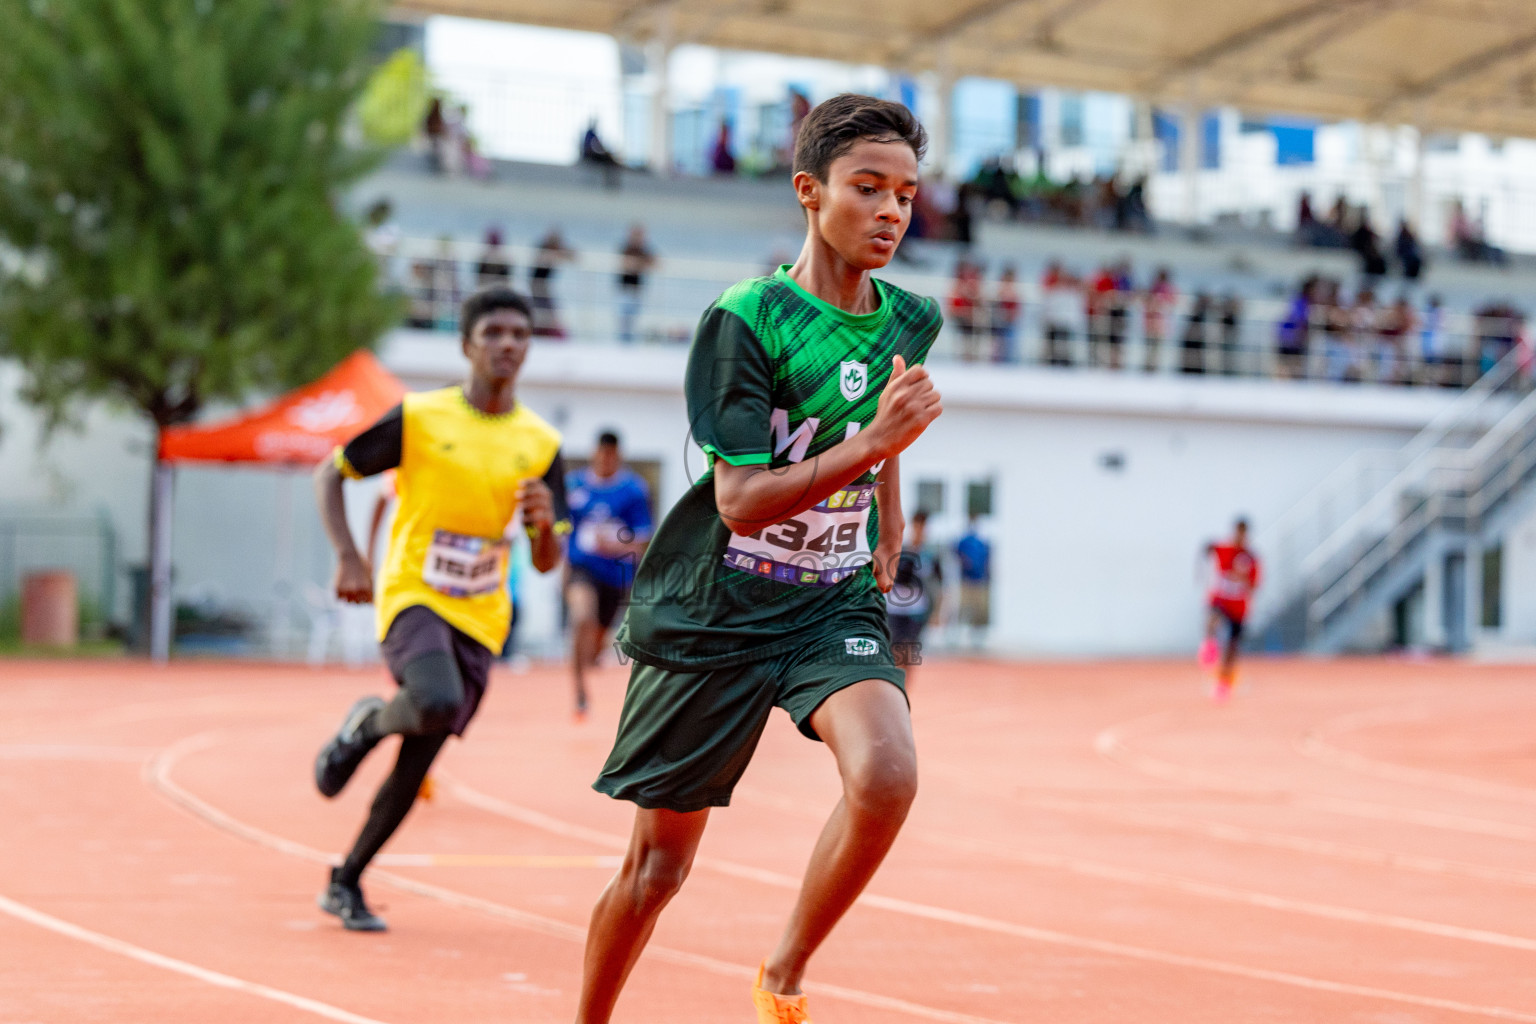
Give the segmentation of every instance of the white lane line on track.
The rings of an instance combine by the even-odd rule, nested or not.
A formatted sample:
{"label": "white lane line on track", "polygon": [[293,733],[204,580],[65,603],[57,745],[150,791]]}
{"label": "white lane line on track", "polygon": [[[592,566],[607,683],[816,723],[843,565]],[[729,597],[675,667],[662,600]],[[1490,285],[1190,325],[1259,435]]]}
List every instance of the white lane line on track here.
{"label": "white lane line on track", "polygon": [[[229,735],[229,730],[215,730],[191,736],[165,749],[145,764],[143,776],[147,783],[173,803],[216,828],[263,847],[312,862],[334,864],[338,857],[246,824],[191,793],[172,779],[170,773],[182,756],[213,747]],[[399,890],[505,920],[531,931],[584,944],[587,929],[376,868],[369,871],[369,878]],[[1010,1024],[1003,1021],[945,1010],[873,993],[825,983],[807,983],[804,987],[811,995],[822,995],[944,1024]],[[755,978],[755,968],[650,943],[642,955],[648,958],[742,980]],[[606,836],[593,830],[584,830],[592,836]]]}
{"label": "white lane line on track", "polygon": [[[1108,881],[1193,895],[1214,900],[1368,926],[1390,928],[1445,938],[1536,952],[1536,939],[1486,930],[1291,898],[1255,890],[1219,885],[1167,874],[1117,866],[1070,856],[1025,852],[1010,844],[921,831],[910,826],[903,834],[928,845],[985,855],[1042,869],[1060,871]],[[737,795],[811,820],[821,818],[795,800],[738,786]]]}
{"label": "white lane line on track", "polygon": [[1203,789],[1249,796],[1268,796],[1291,807],[1346,816],[1399,823],[1526,842],[1536,842],[1536,828],[1503,821],[1320,795],[1305,794],[1281,788],[1234,784],[1216,773],[1173,763],[1135,751],[1125,740],[1129,734],[1146,734],[1175,716],[1165,711],[1104,729],[1094,738],[1094,750],[1104,757],[1146,775]]}
{"label": "white lane line on track", "polygon": [[379,1020],[353,1013],[335,1006],[266,985],[245,980],[155,952],[88,929],[42,912],[0,894],[0,911],[15,918],[115,954],[189,977],[201,982],[286,1005],[330,1020],[352,1024],[385,1024]]}
{"label": "white lane line on track", "polygon": [[[1536,1016],[1502,1007],[1480,1005],[1334,981],[1069,934],[865,892],[857,901],[861,904],[911,916],[1029,940],[1087,950],[1113,956],[1194,969],[1320,991],[1371,998],[1498,1019],[1536,1022]],[[450,793],[468,804],[566,837],[584,839],[610,847],[627,845],[626,838],[564,821],[532,809],[524,808],[474,790],[455,780],[447,780]],[[801,878],[721,860],[701,857],[696,860],[695,867],[798,892]]]}
{"label": "white lane line on track", "polygon": [[[948,783],[992,801],[1002,800],[1053,813],[1091,818],[1240,845],[1251,845],[1337,860],[1497,884],[1536,887],[1536,871],[1522,871],[1315,838],[1157,812],[1142,811],[1116,804],[1038,795],[1023,787],[998,792],[978,784],[970,774],[931,764],[924,769],[928,775],[941,777]],[[736,791],[750,798],[771,799],[768,795],[744,785]]]}
{"label": "white lane line on track", "polygon": [[0,744],[0,760],[50,760],[120,762],[138,763],[154,753],[155,748],[148,747],[115,746],[80,744]]}
{"label": "white lane line on track", "polygon": [[1302,755],[1333,765],[1380,778],[1422,786],[1427,785],[1460,793],[1509,801],[1536,803],[1536,789],[1385,761],[1348,751],[1330,742],[1330,738],[1376,726],[1421,721],[1435,713],[1423,700],[1407,704],[1395,704],[1347,714],[1323,723],[1298,740],[1296,746]]}

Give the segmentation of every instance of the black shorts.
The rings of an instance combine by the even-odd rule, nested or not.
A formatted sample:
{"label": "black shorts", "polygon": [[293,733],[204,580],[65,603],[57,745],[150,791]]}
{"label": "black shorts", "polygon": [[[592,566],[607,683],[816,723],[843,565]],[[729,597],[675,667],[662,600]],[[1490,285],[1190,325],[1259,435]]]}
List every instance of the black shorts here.
{"label": "black shorts", "polygon": [[404,609],[393,620],[381,645],[385,662],[397,684],[404,686],[404,668],[423,655],[438,652],[447,653],[456,665],[464,688],[462,704],[450,731],[460,737],[476,712],[487,688],[489,671],[494,658],[493,652],[447,622],[429,608],[417,605]]}
{"label": "black shorts", "polygon": [[597,601],[597,621],[604,630],[611,627],[628,597],[629,588],[606,583],[598,579],[588,570],[580,566],[572,565],[569,571],[569,583],[580,582],[591,586],[595,590]]}
{"label": "black shorts", "polygon": [[895,666],[886,638],[861,629],[809,637],[804,645],[760,662],[693,672],[679,672],[634,662],[614,746],[593,789],[648,809],[665,809],[684,813],[729,804],[731,792],[746,768],[774,706],[783,707],[806,737],[819,740],[809,721],[814,712],[831,694],[867,679],[882,679],[904,690],[904,672]]}
{"label": "black shorts", "polygon": [[1244,618],[1237,616],[1220,604],[1213,602],[1210,607],[1216,613],[1225,621],[1228,627],[1229,642],[1236,643],[1242,638],[1244,631]]}

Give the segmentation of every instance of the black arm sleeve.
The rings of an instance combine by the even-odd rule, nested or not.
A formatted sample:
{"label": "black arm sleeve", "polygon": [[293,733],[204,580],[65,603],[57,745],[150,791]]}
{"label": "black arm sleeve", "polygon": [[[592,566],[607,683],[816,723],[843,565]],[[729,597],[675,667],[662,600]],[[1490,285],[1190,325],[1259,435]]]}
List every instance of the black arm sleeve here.
{"label": "black arm sleeve", "polygon": [[556,532],[561,534],[569,532],[571,528],[571,517],[565,485],[566,471],[562,453],[557,451],[542,480],[551,492],[552,509]]}
{"label": "black arm sleeve", "polygon": [[401,464],[403,445],[403,406],[397,405],[386,413],[374,424],[348,442],[341,451],[346,464],[343,473],[349,467],[357,477],[369,477],[397,467]]}

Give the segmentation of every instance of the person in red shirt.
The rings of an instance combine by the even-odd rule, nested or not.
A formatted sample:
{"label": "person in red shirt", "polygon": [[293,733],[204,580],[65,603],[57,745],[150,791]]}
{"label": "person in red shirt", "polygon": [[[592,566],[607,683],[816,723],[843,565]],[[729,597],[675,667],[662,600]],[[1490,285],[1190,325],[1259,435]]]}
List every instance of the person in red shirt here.
{"label": "person in red shirt", "polygon": [[[1215,577],[1209,595],[1209,611],[1204,642],[1200,652],[1200,663],[1207,668],[1215,667],[1217,671],[1215,698],[1220,703],[1229,697],[1235,682],[1236,662],[1251,595],[1258,585],[1260,576],[1259,560],[1247,546],[1248,522],[1238,518],[1230,542],[1209,544],[1205,552],[1214,561]],[[1228,627],[1225,647],[1219,648],[1216,636],[1218,627],[1224,621]]]}

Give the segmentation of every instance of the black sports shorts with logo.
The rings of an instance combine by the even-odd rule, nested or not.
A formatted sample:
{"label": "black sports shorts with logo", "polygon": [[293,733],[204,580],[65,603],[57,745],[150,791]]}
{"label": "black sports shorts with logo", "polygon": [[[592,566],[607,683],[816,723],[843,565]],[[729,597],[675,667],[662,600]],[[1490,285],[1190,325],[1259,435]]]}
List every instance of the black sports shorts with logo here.
{"label": "black sports shorts with logo", "polygon": [[773,708],[782,707],[805,736],[820,741],[809,721],[814,712],[830,695],[866,679],[884,679],[904,692],[904,672],[894,664],[888,636],[861,626],[846,633],[823,633],[783,654],[737,666],[682,672],[634,662],[614,747],[593,789],[644,808],[688,812],[729,804],[732,791],[746,769]]}

